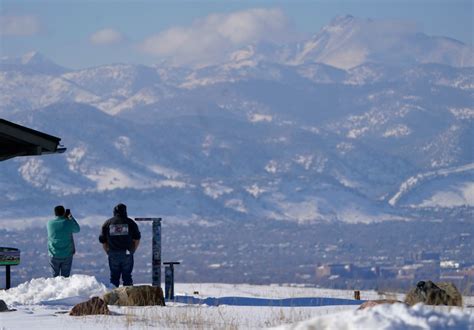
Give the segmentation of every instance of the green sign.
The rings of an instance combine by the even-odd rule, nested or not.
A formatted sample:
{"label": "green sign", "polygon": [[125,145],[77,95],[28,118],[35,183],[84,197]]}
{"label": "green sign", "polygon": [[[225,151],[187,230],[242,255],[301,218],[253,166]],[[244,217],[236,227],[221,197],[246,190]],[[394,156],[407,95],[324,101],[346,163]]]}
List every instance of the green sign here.
{"label": "green sign", "polygon": [[17,265],[20,263],[20,250],[15,248],[4,247],[0,247],[0,266]]}

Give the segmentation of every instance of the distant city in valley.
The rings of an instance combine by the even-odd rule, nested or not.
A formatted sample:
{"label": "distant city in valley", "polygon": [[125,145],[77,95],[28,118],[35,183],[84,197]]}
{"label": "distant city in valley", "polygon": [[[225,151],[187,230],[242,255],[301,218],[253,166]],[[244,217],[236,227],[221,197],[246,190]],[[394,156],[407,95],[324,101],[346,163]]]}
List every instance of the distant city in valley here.
{"label": "distant city in valley", "polygon": [[[313,225],[297,225],[286,222],[256,224],[247,222],[205,227],[198,225],[181,226],[163,221],[163,232],[162,261],[178,261],[182,263],[175,268],[175,277],[177,282],[210,282],[263,284],[278,283],[291,283],[311,286],[347,289],[367,289],[403,291],[423,279],[455,282],[464,294],[474,294],[474,239],[472,231],[472,213],[461,213],[455,221],[422,221],[412,222],[398,221],[367,224],[322,223]],[[50,276],[47,255],[45,228],[36,228],[23,231],[8,232],[1,229],[0,235],[11,245],[21,249],[21,264],[12,268],[12,281],[16,285],[34,278]],[[99,227],[83,226],[81,232],[76,235],[77,252],[73,265],[73,273],[93,275],[103,282],[108,282],[108,263],[98,239]],[[142,242],[135,258],[134,278],[136,283],[151,283],[151,225],[141,224]]]}

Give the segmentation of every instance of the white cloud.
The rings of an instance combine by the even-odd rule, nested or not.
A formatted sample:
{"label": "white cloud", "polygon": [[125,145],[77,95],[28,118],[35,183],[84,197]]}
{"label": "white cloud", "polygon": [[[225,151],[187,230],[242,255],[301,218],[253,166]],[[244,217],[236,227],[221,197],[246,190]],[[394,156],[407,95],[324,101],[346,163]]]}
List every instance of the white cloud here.
{"label": "white cloud", "polygon": [[110,28],[106,28],[97,31],[91,35],[89,39],[91,43],[99,45],[103,45],[114,44],[122,42],[124,39],[123,35],[118,31],[114,29]]}
{"label": "white cloud", "polygon": [[40,20],[36,17],[31,15],[25,15],[23,16],[0,16],[0,35],[5,36],[31,36],[39,33],[41,28]]}
{"label": "white cloud", "polygon": [[168,58],[177,64],[208,64],[221,60],[230,52],[249,44],[262,41],[273,42],[279,42],[288,36],[288,21],[281,9],[261,9],[257,8],[228,14],[212,14],[204,18],[194,21],[192,25],[185,27],[174,27],[146,39],[141,45],[141,50],[152,55]]}

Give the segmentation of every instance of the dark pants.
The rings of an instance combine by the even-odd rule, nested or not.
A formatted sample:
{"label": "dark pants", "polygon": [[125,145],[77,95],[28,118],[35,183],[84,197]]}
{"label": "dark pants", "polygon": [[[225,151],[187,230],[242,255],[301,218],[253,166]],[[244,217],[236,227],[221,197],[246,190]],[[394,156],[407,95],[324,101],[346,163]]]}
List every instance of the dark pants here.
{"label": "dark pants", "polygon": [[120,283],[120,277],[122,277],[123,285],[126,286],[133,286],[132,273],[134,262],[133,254],[128,254],[124,251],[109,251],[108,256],[110,272],[110,281],[114,286],[118,287]]}
{"label": "dark pants", "polygon": [[50,255],[50,259],[49,261],[51,268],[53,277],[61,276],[65,277],[69,277],[70,275],[72,264],[73,256],[61,258],[55,257],[51,257]]}

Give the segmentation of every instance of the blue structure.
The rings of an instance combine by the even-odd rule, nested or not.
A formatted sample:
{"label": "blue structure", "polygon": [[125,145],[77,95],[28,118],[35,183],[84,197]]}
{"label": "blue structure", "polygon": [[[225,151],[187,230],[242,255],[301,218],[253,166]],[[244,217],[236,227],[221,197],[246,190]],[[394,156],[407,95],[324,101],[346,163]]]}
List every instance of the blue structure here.
{"label": "blue structure", "polygon": [[166,265],[165,270],[165,299],[169,299],[173,300],[174,298],[174,265],[180,264],[180,262],[165,262],[162,264]]}

